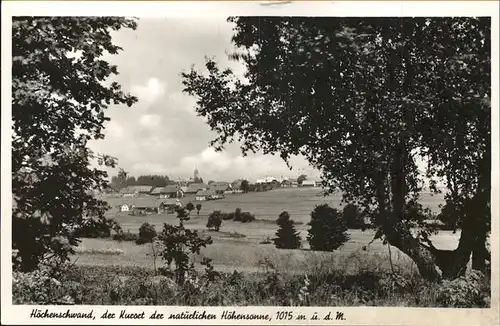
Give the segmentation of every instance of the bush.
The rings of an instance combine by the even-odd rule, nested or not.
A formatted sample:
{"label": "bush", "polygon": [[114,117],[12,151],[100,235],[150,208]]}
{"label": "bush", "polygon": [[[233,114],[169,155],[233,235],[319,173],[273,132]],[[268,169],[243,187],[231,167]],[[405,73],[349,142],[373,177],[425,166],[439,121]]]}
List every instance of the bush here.
{"label": "bush", "polygon": [[188,204],[187,202],[186,209],[189,213],[190,216],[191,212],[191,210],[192,212],[195,208],[194,204],[190,202]]}
{"label": "bush", "polygon": [[244,223],[255,221],[255,219],[256,219],[254,215],[248,212],[243,212],[241,216],[241,222]]}
{"label": "bush", "polygon": [[276,238],[273,239],[276,248],[281,249],[297,249],[301,247],[301,240],[298,232],[295,230],[293,220],[290,219],[288,212],[284,211],[279,216],[276,223],[281,227],[276,233]]}
{"label": "bush", "polygon": [[113,240],[120,241],[136,241],[139,239],[139,235],[135,233],[132,233],[129,231],[125,232],[120,232],[113,235]]}
{"label": "bush", "polygon": [[214,231],[219,231],[222,223],[221,212],[219,211],[214,211],[209,215],[207,224],[207,228],[212,229],[216,230]]}
{"label": "bush", "polygon": [[62,305],[79,303],[78,297],[80,285],[76,282],[63,280],[59,280],[54,274],[50,267],[43,266],[31,272],[25,273],[14,271],[12,275],[12,292],[13,304],[31,304],[38,305],[43,304]]}
{"label": "bush", "polygon": [[349,204],[344,207],[342,215],[344,220],[346,224],[349,229],[361,229],[364,231],[366,227],[364,221],[364,219],[361,213],[356,205],[352,204]]}
{"label": "bush", "polygon": [[221,216],[222,220],[235,220],[235,213],[221,213]]}
{"label": "bush", "polygon": [[241,221],[242,219],[242,212],[240,208],[236,208],[235,212],[234,213],[234,221]]}
{"label": "bush", "polygon": [[342,217],[341,213],[325,204],[316,206],[311,213],[311,220],[309,224],[311,227],[308,232],[309,232],[307,239],[309,242],[311,250],[324,251],[332,251],[337,249],[350,239],[346,231],[348,229],[346,224]]}
{"label": "bush", "polygon": [[87,238],[107,238],[111,236],[111,231],[108,227],[103,229],[92,227],[84,227],[79,230],[78,229],[77,235],[78,237]]}
{"label": "bush", "polygon": [[190,261],[190,256],[194,254],[200,254],[200,250],[213,243],[211,237],[203,238],[199,236],[197,230],[191,230],[184,227],[184,222],[189,219],[184,209],[177,209],[177,217],[179,220],[179,225],[177,226],[170,225],[165,223],[160,237],[163,244],[163,249],[161,253],[162,259],[166,262],[166,266],[170,267],[173,262],[176,268],[173,270],[176,284],[183,285],[188,274],[194,271],[194,263]]}
{"label": "bush", "polygon": [[136,244],[141,245],[139,244],[151,243],[157,237],[157,233],[153,225],[149,224],[150,223],[144,222],[139,229],[139,235],[137,241],[136,239]]}
{"label": "bush", "polygon": [[463,308],[480,307],[489,307],[490,303],[490,279],[480,272],[473,270],[468,274],[453,280],[445,280],[438,289],[437,297],[437,301],[444,306],[449,307]]}

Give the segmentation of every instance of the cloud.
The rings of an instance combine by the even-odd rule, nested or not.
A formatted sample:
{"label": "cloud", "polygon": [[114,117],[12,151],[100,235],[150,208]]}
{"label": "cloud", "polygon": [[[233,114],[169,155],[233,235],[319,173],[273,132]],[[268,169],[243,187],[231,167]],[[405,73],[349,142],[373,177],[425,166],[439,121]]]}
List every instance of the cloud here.
{"label": "cloud", "polygon": [[140,117],[139,122],[140,124],[145,127],[157,127],[160,125],[162,118],[162,117],[156,114],[144,114]]}
{"label": "cloud", "polygon": [[205,56],[214,56],[222,67],[231,67],[239,76],[245,68],[239,63],[228,60],[226,53],[234,49],[231,43],[232,25],[223,18],[167,18],[144,18],[139,19],[137,30],[121,30],[113,34],[113,41],[124,49],[119,54],[107,56],[105,59],[116,65],[120,74],[112,78],[122,85],[123,90],[137,96],[139,101],[130,108],[123,105],[110,107],[106,114],[112,119],[106,126],[104,140],[93,141],[89,144],[93,150],[118,157],[118,166],[135,176],[155,173],[164,174],[174,178],[184,178],[191,177],[196,166],[205,180],[231,180],[239,178],[254,180],[270,175],[296,176],[302,171],[309,175],[314,173],[303,158],[297,158],[294,162],[294,170],[290,171],[279,157],[258,154],[242,157],[237,144],[230,145],[223,153],[217,153],[209,147],[209,142],[216,137],[215,132],[211,131],[204,118],[197,116],[195,111],[196,99],[182,92],[183,88],[180,72],[189,70],[192,65],[197,69],[204,68]]}
{"label": "cloud", "polygon": [[113,138],[120,138],[124,135],[124,131],[123,127],[116,121],[113,120],[109,121],[105,127],[105,134]]}
{"label": "cloud", "polygon": [[161,82],[158,78],[152,77],[147,80],[147,81],[144,85],[138,84],[132,84],[131,89],[132,94],[136,96],[139,100],[139,103],[149,104],[153,103],[162,97],[165,92],[165,83]]}

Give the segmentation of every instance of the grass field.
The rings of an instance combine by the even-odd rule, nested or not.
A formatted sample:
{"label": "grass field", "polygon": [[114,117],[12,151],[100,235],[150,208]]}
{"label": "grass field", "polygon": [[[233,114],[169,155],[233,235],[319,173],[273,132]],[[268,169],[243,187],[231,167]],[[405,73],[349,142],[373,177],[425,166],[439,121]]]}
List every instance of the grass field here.
{"label": "grass field", "polygon": [[[369,306],[480,307],[489,305],[489,284],[483,276],[475,286],[481,290],[471,298],[460,284],[470,284],[469,280],[443,286],[425,280],[420,277],[414,262],[396,248],[385,245],[379,240],[371,242],[375,231],[348,230],[351,239],[337,250],[330,252],[310,251],[306,238],[311,210],[318,204],[327,203],[334,207],[340,207],[340,197],[317,197],[318,189],[287,189],[268,192],[229,196],[223,200],[204,202],[199,217],[194,210],[190,220],[185,223],[186,228],[198,230],[202,236],[211,236],[214,242],[192,258],[198,275],[183,285],[177,285],[169,276],[153,274],[153,263],[150,244],[138,245],[133,241],[117,241],[109,239],[83,239],[72,260],[76,262],[68,279],[81,290],[78,299],[81,304],[156,305],[273,305],[290,306],[301,305],[354,306],[365,305]],[[157,231],[161,231],[163,223],[178,224],[176,214],[156,214],[144,216],[136,216],[118,212],[117,205],[124,203],[140,205],[157,205],[161,200],[148,197],[144,198],[113,198],[108,200],[114,208],[110,213],[121,225],[124,230],[136,233],[143,222],[154,224]],[[264,244],[263,241],[274,237],[278,227],[274,222],[282,210],[289,211],[293,219],[302,223],[295,226],[302,239],[302,248],[297,250],[276,249],[273,243]],[[219,232],[206,230],[207,215],[214,210],[233,211],[238,207],[256,215],[257,220],[250,223],[224,221]],[[440,231],[433,239],[434,246],[443,249],[455,249],[461,232]],[[212,259],[212,263],[219,276],[215,280],[207,281],[205,268],[201,263],[205,257]],[[424,194],[421,202],[436,212],[441,202],[440,198]],[[165,265],[159,257],[156,262],[157,268]],[[190,202],[190,198],[185,198],[184,203]]]}
{"label": "grass field", "polygon": [[[258,219],[262,219],[275,221],[282,211],[287,211],[290,215],[291,219],[305,224],[309,222],[310,218],[310,212],[318,205],[326,203],[335,208],[342,208],[341,197],[338,193],[326,197],[322,196],[317,196],[323,191],[319,188],[281,188],[266,192],[255,192],[244,194],[238,194],[228,195],[223,199],[212,201],[206,201],[196,202],[194,196],[187,196],[181,200],[184,204],[192,201],[194,204],[201,203],[202,207],[199,215],[205,217],[215,210],[234,212],[236,208],[240,208],[244,211],[251,212]],[[131,216],[126,212],[120,213],[117,207],[122,204],[134,204],[140,206],[158,206],[162,200],[151,196],[143,196],[145,197],[111,198],[106,198],[112,209],[107,213],[111,217],[115,217],[117,221],[121,224],[124,230],[131,229],[138,229],[144,221],[149,220],[154,224],[159,223],[164,219],[169,222],[170,217],[175,218],[174,214],[166,216],[161,215],[144,217],[138,216]],[[435,212],[439,212],[439,205],[443,203],[443,195],[432,195],[429,193],[422,193],[420,200],[421,204]],[[196,211],[193,211],[193,215],[196,215]]]}
{"label": "grass field", "polygon": [[[202,250],[200,257],[195,257],[195,261],[200,262],[203,257],[210,257],[218,270],[257,271],[261,269],[273,269],[291,272],[301,272],[318,264],[328,264],[350,270],[349,264],[355,262],[352,257],[362,257],[362,261],[388,268],[388,248],[379,241],[372,242],[367,251],[362,250],[373,238],[373,231],[350,230],[351,240],[338,250],[331,253],[321,253],[309,251],[306,239],[310,213],[316,205],[326,203],[333,207],[341,207],[340,195],[318,196],[322,189],[316,188],[293,188],[291,189],[279,189],[268,192],[228,195],[225,199],[201,202],[202,208],[199,215],[193,210],[190,220],[185,223],[186,227],[199,230],[206,236],[211,236],[215,243]],[[83,239],[76,256],[78,264],[95,265],[152,266],[149,246],[140,246],[132,242],[120,242],[104,239]],[[119,212],[117,206],[121,204],[150,205],[158,205],[162,199],[147,196],[131,198],[107,198],[112,208],[108,214],[119,222],[124,231],[137,233],[140,226],[145,222],[155,225],[157,232],[161,230],[163,223],[174,224],[179,223],[175,214],[157,214],[142,216],[133,216],[126,212]],[[295,226],[302,238],[302,250],[278,250],[271,244],[261,244],[264,240],[273,238],[278,227],[273,221],[285,210],[289,212],[293,220],[303,223]],[[238,207],[255,215],[258,220],[251,223],[243,223],[231,221],[223,221],[220,232],[206,230],[207,215],[215,210],[230,212]],[[457,244],[459,233],[442,231],[434,238],[436,247],[446,249],[453,249]],[[442,197],[422,194],[421,203],[435,211],[442,202]],[[411,261],[396,248],[392,248],[392,260],[396,265],[407,268]],[[196,202],[193,197],[184,197],[183,203]],[[116,249],[117,254],[111,255],[105,253]],[[272,262],[273,267],[262,263],[266,261]]]}

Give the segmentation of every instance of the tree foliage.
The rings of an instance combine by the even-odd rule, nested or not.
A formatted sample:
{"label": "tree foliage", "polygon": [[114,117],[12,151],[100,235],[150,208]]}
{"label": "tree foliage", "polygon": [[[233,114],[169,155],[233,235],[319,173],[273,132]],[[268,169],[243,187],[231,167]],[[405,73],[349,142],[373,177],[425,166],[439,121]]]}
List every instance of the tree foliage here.
{"label": "tree foliage", "polygon": [[191,212],[191,210],[192,212],[195,208],[194,204],[191,202],[190,202],[186,204],[186,209],[189,213],[190,216]]}
{"label": "tree foliage", "polygon": [[104,111],[111,105],[132,105],[138,99],[123,92],[118,82],[108,82],[109,77],[118,74],[117,67],[101,59],[105,53],[116,54],[122,49],[112,42],[111,31],[136,27],[135,21],[123,18],[110,17],[14,17],[12,21],[12,189],[13,193],[12,244],[18,255],[13,267],[26,271],[35,269],[39,263],[51,257],[64,261],[78,243],[77,231],[90,223],[111,226],[103,213],[109,208],[106,202],[94,198],[93,192],[107,188],[107,173],[97,168],[91,167],[93,163],[114,167],[116,162],[112,156],[94,154],[87,146],[88,140],[104,138],[103,130],[105,122],[109,120]]}
{"label": "tree foliage", "polygon": [[111,182],[112,187],[118,190],[127,186],[132,186],[137,185],[144,186],[159,187],[163,187],[175,184],[175,181],[169,179],[169,177],[165,175],[141,175],[136,178],[133,176],[125,175],[125,178],[119,174],[117,176],[113,176]]}
{"label": "tree foliage", "polygon": [[248,180],[243,180],[242,183],[241,181],[240,190],[244,192],[245,193],[249,192],[250,188]]}
{"label": "tree foliage", "polygon": [[301,247],[301,240],[299,234],[295,229],[293,220],[290,219],[289,213],[285,211],[279,214],[277,221],[278,227],[280,227],[276,233],[276,238],[273,239],[276,248],[281,249],[297,249]]}
{"label": "tree foliage", "polygon": [[190,219],[189,218],[184,208],[177,209],[177,217],[179,220],[179,226],[170,225],[165,223],[160,237],[163,243],[163,249],[160,256],[165,260],[168,267],[173,263],[175,264],[174,273],[175,279],[177,284],[183,284],[186,277],[186,273],[194,269],[194,263],[190,262],[190,254],[199,254],[200,250],[213,242],[210,237],[205,238],[199,237],[197,230],[191,230],[184,227],[184,222]]}
{"label": "tree foliage", "polygon": [[141,244],[150,243],[157,237],[157,233],[155,229],[154,225],[152,225],[147,222],[144,222],[139,229],[139,237],[136,242],[137,244]]}
{"label": "tree foliage", "polygon": [[347,227],[350,229],[361,229],[364,231],[365,227],[366,227],[365,223],[364,218],[356,205],[352,204],[347,204],[343,209],[342,214],[343,218],[346,223]]}
{"label": "tree foliage", "polygon": [[[415,261],[422,276],[428,279],[453,278],[463,273],[472,251],[474,268],[483,269],[490,255],[485,246],[490,226],[490,59],[491,55],[490,18],[459,17],[435,18],[319,18],[299,17],[233,17],[228,20],[235,24],[233,39],[235,51],[230,58],[240,61],[246,67],[245,80],[237,78],[230,69],[221,69],[213,59],[206,59],[207,74],[193,70],[183,73],[184,91],[198,99],[196,109],[218,135],[211,143],[218,151],[232,141],[239,141],[243,153],[261,151],[265,154],[277,153],[287,162],[292,155],[303,155],[311,164],[322,172],[323,183],[330,193],[340,188],[346,203],[357,203],[377,228],[376,236],[397,247]],[[430,180],[431,190],[437,192],[437,181],[447,184],[446,200],[463,207],[464,217],[459,247],[452,251],[439,250],[432,245],[427,224],[418,221],[420,231],[415,237],[410,230],[414,222],[404,218],[406,203],[411,200],[417,201],[424,184],[424,177]],[[418,159],[428,163],[424,175],[418,169]]]}
{"label": "tree foliage", "polygon": [[301,183],[307,179],[307,175],[303,174],[302,174],[297,178],[297,182],[299,185],[303,184]]}
{"label": "tree foliage", "polygon": [[217,210],[215,211],[214,211],[209,215],[206,227],[213,230],[218,231],[220,230],[220,227],[222,223],[222,216],[221,211]]}
{"label": "tree foliage", "polygon": [[315,208],[311,213],[311,221],[309,222],[310,228],[308,231],[307,239],[310,245],[311,250],[324,251],[332,251],[337,249],[350,239],[349,235],[347,233],[347,226],[340,212],[326,204],[322,204],[315,207]]}

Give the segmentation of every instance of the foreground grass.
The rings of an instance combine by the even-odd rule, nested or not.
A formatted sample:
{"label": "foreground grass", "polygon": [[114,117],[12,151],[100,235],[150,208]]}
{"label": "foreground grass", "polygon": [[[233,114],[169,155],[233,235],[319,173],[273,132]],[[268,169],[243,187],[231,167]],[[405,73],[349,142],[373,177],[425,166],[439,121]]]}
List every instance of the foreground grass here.
{"label": "foreground grass", "polygon": [[[52,297],[57,296],[64,299],[68,303],[88,305],[157,305],[190,306],[389,306],[414,307],[489,307],[489,287],[484,278],[474,278],[439,284],[423,281],[415,272],[399,275],[381,272],[365,271],[350,275],[326,270],[315,274],[290,274],[278,272],[245,273],[241,272],[221,273],[210,281],[204,272],[191,274],[183,285],[178,285],[168,276],[154,276],[151,269],[139,267],[107,266],[73,266],[65,275],[63,279],[52,287]],[[19,279],[19,275],[15,275],[15,282],[13,287],[14,303],[21,304],[38,303],[55,304],[46,298],[40,301],[40,292],[37,298],[30,291],[40,291],[40,287],[29,288],[29,283]],[[471,287],[477,291],[470,291]],[[462,287],[463,282],[466,288]]]}

